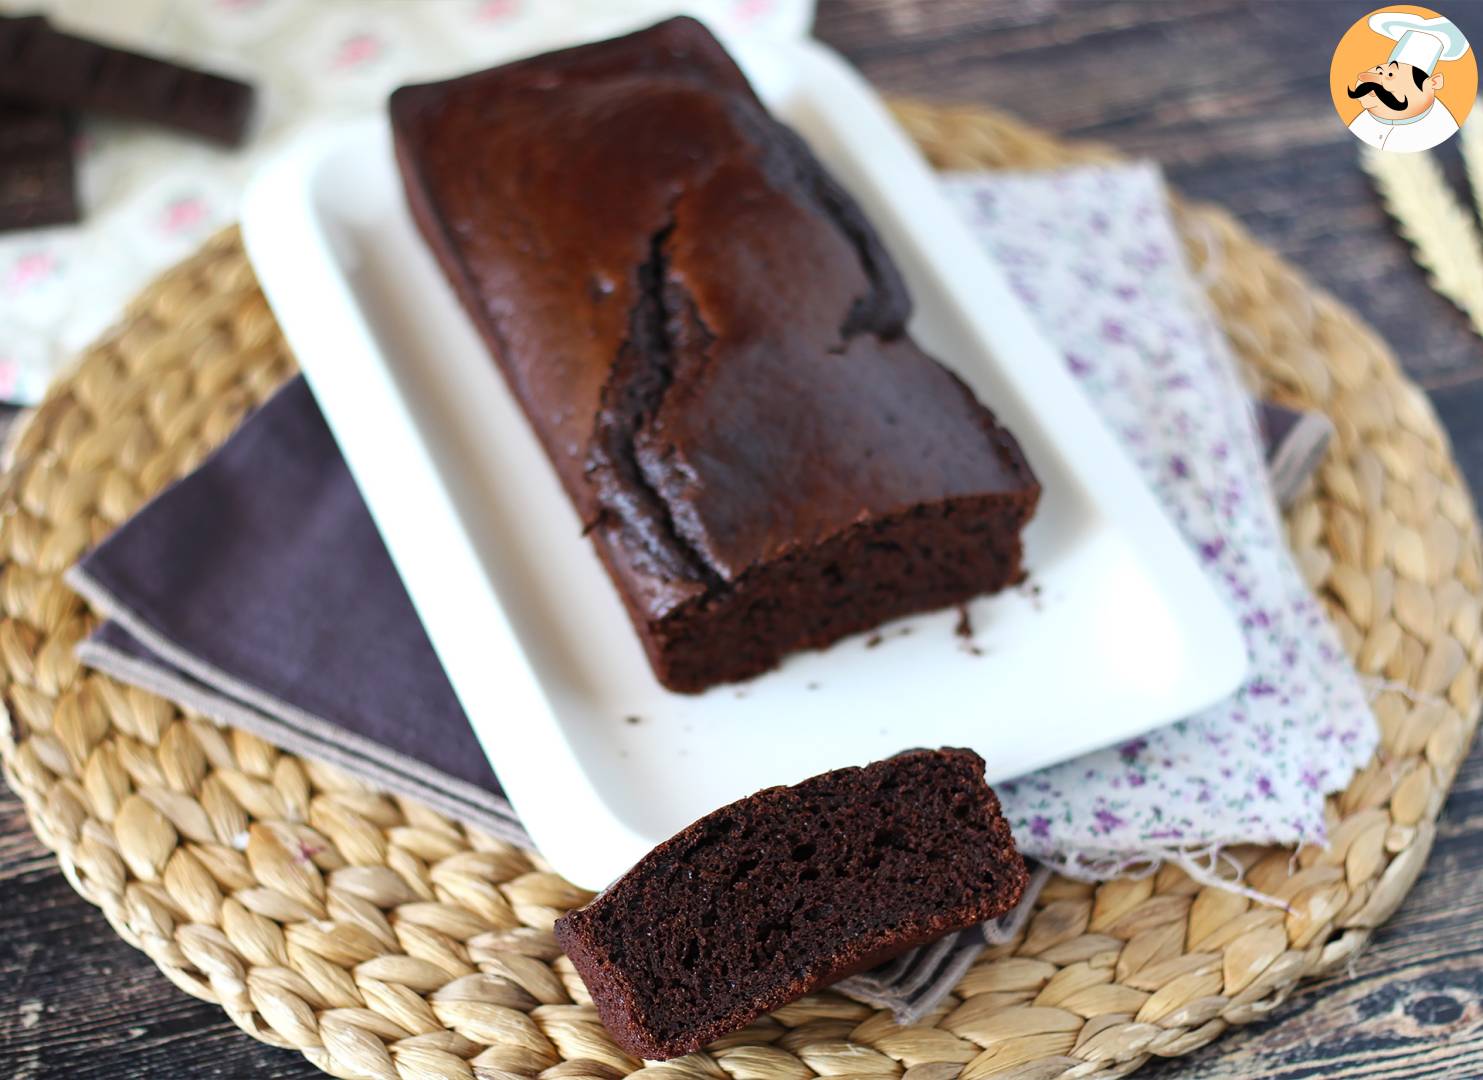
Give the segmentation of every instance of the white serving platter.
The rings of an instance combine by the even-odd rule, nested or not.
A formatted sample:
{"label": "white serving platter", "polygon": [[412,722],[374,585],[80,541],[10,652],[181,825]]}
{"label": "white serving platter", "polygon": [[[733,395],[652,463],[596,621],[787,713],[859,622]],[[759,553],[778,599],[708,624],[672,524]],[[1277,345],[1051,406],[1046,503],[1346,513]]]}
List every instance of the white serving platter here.
{"label": "white serving platter", "polygon": [[1133,736],[1213,703],[1239,684],[1247,657],[1233,620],[1147,488],[988,259],[939,193],[928,167],[861,78],[832,52],[811,40],[738,44],[732,49],[768,106],[797,129],[871,216],[915,296],[914,337],[970,384],[1018,437],[1046,492],[1026,540],[1032,585],[972,603],[973,647],[955,635],[956,610],[919,617],[804,655],[753,681],[692,696],[669,694],[654,679],[625,613],[523,415],[416,231],[405,207],[384,120],[317,132],[286,149],[251,184],[243,214],[245,243],[266,294],[349,464],[463,706],[530,836],[556,869],[581,886],[602,887],[658,842],[702,814],[755,790],[919,746],[972,746],[987,760],[990,781],[1009,778]]}

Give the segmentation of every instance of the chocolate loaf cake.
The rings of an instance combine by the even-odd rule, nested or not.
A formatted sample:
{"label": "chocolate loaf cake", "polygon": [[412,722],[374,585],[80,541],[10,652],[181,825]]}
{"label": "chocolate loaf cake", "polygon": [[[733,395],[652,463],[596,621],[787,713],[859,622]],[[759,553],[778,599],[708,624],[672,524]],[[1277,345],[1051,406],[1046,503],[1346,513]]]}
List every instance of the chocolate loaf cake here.
{"label": "chocolate loaf cake", "polygon": [[870,967],[925,942],[1005,913],[1017,903],[1028,878],[995,795],[983,780],[983,760],[969,750],[913,751],[869,766],[829,772],[792,787],[770,788],[718,810],[661,844],[588,906],[556,921],[555,935],[587,985],[603,1022],[618,1043],[637,1058],[664,1059],[687,1053],[820,986]]}
{"label": "chocolate loaf cake", "polygon": [[856,205],[791,130],[771,118],[716,40],[692,19],[675,19],[631,36],[546,55],[450,81],[402,88],[390,99],[396,150],[412,215],[500,365],[591,534],[662,683],[689,692],[764,672],[792,650],[820,647],[900,615],[946,606],[1014,582],[1021,576],[1021,533],[1040,491],[1015,442],[961,381],[918,349],[904,333],[911,303],[889,256]]}

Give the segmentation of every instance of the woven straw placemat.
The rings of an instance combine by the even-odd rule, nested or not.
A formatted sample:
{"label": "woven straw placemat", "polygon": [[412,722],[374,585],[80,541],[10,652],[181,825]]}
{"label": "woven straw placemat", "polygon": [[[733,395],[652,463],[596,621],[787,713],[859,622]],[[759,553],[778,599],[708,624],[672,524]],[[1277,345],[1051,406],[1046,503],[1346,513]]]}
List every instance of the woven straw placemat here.
{"label": "woven straw placemat", "polygon": [[[1475,727],[1483,655],[1479,536],[1473,509],[1430,405],[1370,329],[1212,209],[1180,206],[1179,223],[1226,329],[1263,393],[1332,417],[1338,439],[1314,483],[1288,514],[1291,543],[1362,672],[1389,687],[1374,702],[1384,739],[1378,756],[1331,804],[1328,850],[1236,849],[1251,886],[1288,902],[1286,911],[1193,882],[1177,869],[1099,886],[1054,880],[1019,939],[986,954],[935,1014],[911,1028],[828,991],[794,1003],[696,1055],[645,1068],[614,1047],[549,930],[558,914],[589,899],[526,852],[465,830],[428,810],[79,668],[73,650],[95,620],[59,577],[82,553],[218,444],[294,367],[233,232],[222,235],[140,295],[117,330],[86,353],[15,437],[0,499],[0,678],[12,730],[0,741],[6,776],[74,887],[184,991],[218,1004],[250,1035],[300,1052],[334,1076],[391,1080],[524,1077],[609,1079],[630,1073],[716,1080],[805,1080],[816,1075],[923,1079],[1121,1077],[1153,1055],[1182,1055],[1274,1009],[1301,979],[1345,964],[1400,903],[1428,857],[1440,808]],[[1052,166],[1111,157],[1097,148],[1072,148],[984,111],[900,106],[897,113],[938,165],[949,167]]]}

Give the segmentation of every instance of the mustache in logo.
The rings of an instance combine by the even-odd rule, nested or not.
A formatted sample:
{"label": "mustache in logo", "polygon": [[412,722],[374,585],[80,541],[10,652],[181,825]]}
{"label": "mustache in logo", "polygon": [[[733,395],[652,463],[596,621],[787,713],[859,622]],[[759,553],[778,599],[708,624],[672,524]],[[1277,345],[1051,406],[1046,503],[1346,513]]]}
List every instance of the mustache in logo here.
{"label": "mustache in logo", "polygon": [[1362,81],[1354,88],[1347,91],[1348,98],[1356,99],[1372,93],[1378,98],[1380,102],[1390,109],[1398,111],[1403,110],[1408,104],[1407,99],[1399,97],[1387,90],[1378,81]]}

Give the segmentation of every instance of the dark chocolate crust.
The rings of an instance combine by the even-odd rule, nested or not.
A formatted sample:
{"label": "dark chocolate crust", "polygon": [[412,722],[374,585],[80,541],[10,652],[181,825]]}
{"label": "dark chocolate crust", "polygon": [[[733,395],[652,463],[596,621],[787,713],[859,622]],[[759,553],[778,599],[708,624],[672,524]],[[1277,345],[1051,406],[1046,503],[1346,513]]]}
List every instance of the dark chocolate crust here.
{"label": "dark chocolate crust", "polygon": [[603,1021],[619,1045],[639,1058],[666,1059],[695,1050],[812,990],[954,931],[997,917],[1015,907],[1028,880],[994,792],[983,781],[983,760],[969,750],[913,751],[869,766],[829,772],[792,787],[770,788],[711,813],[659,846],[588,906],[556,921],[555,935],[583,979]]}
{"label": "dark chocolate crust", "polygon": [[442,83],[402,88],[390,101],[397,154],[413,216],[495,356],[588,528],[663,684],[685,692],[758,674],[798,648],[819,647],[897,616],[952,604],[1011,583],[1020,576],[1020,532],[1040,491],[1014,440],[956,377],[919,350],[903,332],[911,303],[891,260],[860,210],[793,132],[770,117],[715,39],[692,19],[676,19],[627,37],[539,57]]}

